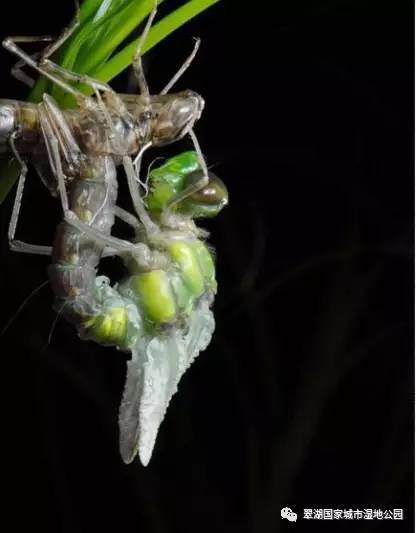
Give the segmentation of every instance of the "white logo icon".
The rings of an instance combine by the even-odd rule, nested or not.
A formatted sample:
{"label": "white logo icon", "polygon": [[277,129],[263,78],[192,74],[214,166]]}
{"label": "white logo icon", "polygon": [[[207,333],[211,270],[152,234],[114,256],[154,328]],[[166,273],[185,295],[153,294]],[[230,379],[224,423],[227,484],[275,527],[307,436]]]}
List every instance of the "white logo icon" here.
{"label": "white logo icon", "polygon": [[281,509],[281,517],[286,519],[291,522],[296,522],[297,518],[297,514],[287,507]]}

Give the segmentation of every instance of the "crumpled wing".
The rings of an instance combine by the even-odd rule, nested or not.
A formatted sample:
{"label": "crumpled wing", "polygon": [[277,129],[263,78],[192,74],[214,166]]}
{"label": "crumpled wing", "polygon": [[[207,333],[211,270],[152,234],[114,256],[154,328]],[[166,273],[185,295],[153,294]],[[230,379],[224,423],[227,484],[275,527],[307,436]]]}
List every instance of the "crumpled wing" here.
{"label": "crumpled wing", "polygon": [[130,463],[134,458],[137,452],[143,465],[147,465],[151,457],[158,430],[171,399],[183,374],[200,352],[204,350],[210,342],[215,326],[214,317],[207,300],[201,300],[189,319],[187,332],[180,329],[172,329],[166,336],[154,337],[146,341],[140,340],[132,350],[132,358],[128,363],[125,387],[119,415],[120,439],[120,452],[125,463]]}

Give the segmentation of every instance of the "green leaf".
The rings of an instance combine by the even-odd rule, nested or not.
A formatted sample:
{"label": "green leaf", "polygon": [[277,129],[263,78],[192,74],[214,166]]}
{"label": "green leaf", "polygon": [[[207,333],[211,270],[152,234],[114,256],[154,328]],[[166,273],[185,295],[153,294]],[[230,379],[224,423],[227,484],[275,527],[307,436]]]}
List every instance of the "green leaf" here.
{"label": "green leaf", "polygon": [[80,8],[80,15],[81,23],[88,19],[96,14],[101,6],[103,6],[102,9],[106,9],[109,4],[111,5],[111,1],[109,2],[105,0],[84,0]]}
{"label": "green leaf", "polygon": [[151,11],[154,5],[154,0],[142,0],[142,2],[132,1],[121,11],[117,17],[112,17],[107,25],[103,26],[100,31],[95,32],[94,38],[90,38],[81,48],[75,64],[76,71],[82,73],[91,72],[103,63],[116,49],[144,20]]}
{"label": "green leaf", "polygon": [[[100,48],[100,44],[96,37],[103,29],[105,30],[115,22],[120,20],[120,15],[133,0],[104,0],[97,5],[94,13],[91,7],[86,13],[82,14],[82,5],[80,15],[81,23],[68,40],[66,41],[53,59],[56,63],[65,68],[83,74],[89,74],[88,70],[80,70],[77,64],[82,48],[90,43],[95,42],[95,53],[99,53]],[[36,102],[41,101],[43,93],[47,92],[51,93],[60,105],[64,105],[64,95],[61,89],[60,89],[41,76],[37,83],[29,96],[29,100]],[[145,0],[137,0],[141,3]]]}
{"label": "green leaf", "polygon": [[[190,0],[190,1],[165,17],[151,28],[147,39],[143,47],[144,54],[185,23],[212,5],[220,0]],[[110,81],[124,70],[130,66],[138,41],[138,39],[130,44],[110,59],[102,66],[91,72],[91,76],[102,81]]]}
{"label": "green leaf", "polygon": [[[96,16],[78,35],[74,40],[72,49],[64,57],[61,65],[78,73],[91,75],[94,69],[102,65],[128,36],[143,22],[154,6],[154,0],[112,0],[113,10],[108,9],[102,17]],[[65,107],[70,105],[73,99],[63,93],[61,89],[55,87],[52,93],[55,99]],[[87,92],[85,87],[82,92]]]}

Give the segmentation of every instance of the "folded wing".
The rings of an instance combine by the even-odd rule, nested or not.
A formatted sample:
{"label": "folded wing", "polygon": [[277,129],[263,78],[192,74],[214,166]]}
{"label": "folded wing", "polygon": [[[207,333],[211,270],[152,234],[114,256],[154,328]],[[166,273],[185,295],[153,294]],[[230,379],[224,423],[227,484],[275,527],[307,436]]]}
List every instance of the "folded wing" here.
{"label": "folded wing", "polygon": [[159,427],[164,417],[170,401],[177,389],[178,384],[183,374],[200,352],[204,350],[210,342],[215,326],[213,314],[206,299],[201,299],[188,321],[186,329],[173,328],[166,334],[148,339],[141,339],[132,350],[132,358],[128,363],[125,387],[119,415],[120,439],[120,448],[122,457],[125,463],[130,463],[138,452],[142,464],[146,467],[151,457]]}

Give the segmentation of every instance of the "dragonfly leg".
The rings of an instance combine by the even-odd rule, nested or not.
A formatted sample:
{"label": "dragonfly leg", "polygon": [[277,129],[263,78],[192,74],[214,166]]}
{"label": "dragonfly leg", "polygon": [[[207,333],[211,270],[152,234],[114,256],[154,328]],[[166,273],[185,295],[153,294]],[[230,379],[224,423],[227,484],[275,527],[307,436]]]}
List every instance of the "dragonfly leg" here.
{"label": "dragonfly leg", "polygon": [[189,67],[193,61],[198,51],[201,42],[201,38],[196,38],[194,46],[192,51],[178,70],[167,84],[162,90],[159,94],[165,94],[169,92],[179,79]]}
{"label": "dragonfly leg", "polygon": [[[39,37],[26,37],[20,36],[8,37],[3,41],[3,45],[6,49],[20,58],[20,60],[16,65],[14,73],[15,77],[32,86],[34,81],[31,78],[21,71],[21,67],[26,64],[31,67],[57,85],[66,92],[72,95],[79,100],[85,101],[89,97],[74,87],[69,82],[81,83],[91,86],[97,95],[98,90],[105,91],[114,92],[108,84],[92,78],[86,75],[80,75],[57,65],[48,59],[72,34],[79,25],[79,11],[78,2],[76,2],[76,15],[73,21],[56,40],[51,43],[44,51],[40,53],[40,61],[35,60],[39,54],[29,55],[20,48],[17,43],[22,43],[44,41],[50,41],[53,39],[49,36]],[[99,97],[100,105],[104,108],[104,105]]]}
{"label": "dragonfly leg", "polygon": [[[109,128],[115,139],[120,135],[114,126],[109,109],[114,109],[118,114],[127,112],[124,102],[118,95],[107,83],[97,80],[86,75],[82,75],[61,67],[48,59],[45,59],[41,64],[44,69],[56,76],[60,77],[64,80],[78,84],[82,84],[91,87],[96,97],[96,101],[92,101],[91,98],[83,93],[79,92],[78,99],[85,103],[88,102],[94,106],[98,105],[102,112]],[[105,102],[101,95],[100,91],[107,95]]]}
{"label": "dragonfly leg", "polygon": [[56,170],[53,164],[55,160],[51,155],[50,139],[53,137],[58,143],[60,150],[68,166],[71,171],[76,171],[79,166],[81,155],[81,150],[70,128],[62,111],[51,96],[45,93],[43,97],[43,102],[39,106],[39,116],[41,128],[48,153],[49,161],[53,173],[56,177]]}
{"label": "dragonfly leg", "polygon": [[[89,97],[65,81],[69,78],[73,81],[77,81],[87,84],[93,84],[100,90],[111,90],[108,85],[104,83],[86,76],[78,75],[60,67],[47,58],[55,49],[56,42],[41,55],[41,60],[37,61],[20,47],[18,43],[30,42],[34,39],[30,37],[13,36],[15,37],[8,37],[2,41],[3,47],[13,54],[20,58],[23,63],[29,66],[54,83],[66,92],[74,96],[75,98],[84,100]],[[50,37],[48,36],[42,39],[49,41]],[[59,46],[64,42],[58,39]],[[66,39],[70,35],[66,35]]]}
{"label": "dragonfly leg", "polygon": [[[14,252],[38,255],[51,256],[53,251],[53,246],[34,245],[17,240],[15,240],[10,248]],[[110,247],[106,246],[101,257],[105,258],[112,257],[119,255],[119,252]]]}
{"label": "dragonfly leg", "polygon": [[135,229],[140,229],[141,225],[138,219],[133,215],[127,211],[119,207],[120,206],[115,206],[115,216],[116,216],[121,220]]}
{"label": "dragonfly leg", "polygon": [[[73,33],[80,24],[79,8],[78,1],[76,1],[76,14],[72,22],[62,33],[59,37],[48,46],[39,54],[29,55],[20,48],[17,43],[22,43],[53,40],[50,36],[38,37],[23,37],[19,36],[6,38],[3,42],[3,46],[12,53],[18,56],[20,60],[16,65],[14,72],[15,77],[32,87],[33,81],[29,76],[22,72],[21,67],[26,64],[31,67],[57,85],[66,92],[72,95],[79,101],[87,102],[90,98],[70,83],[75,83],[88,85],[94,90],[99,104],[106,117],[109,127],[114,130],[109,114],[100,96],[99,91],[115,93],[108,84],[92,78],[86,75],[81,75],[59,66],[55,63],[48,59]],[[40,60],[35,60],[40,55]]]}
{"label": "dragonfly leg", "polygon": [[154,19],[156,15],[157,11],[157,0],[154,1],[154,6],[149,16],[144,29],[139,39],[137,47],[134,55],[132,64],[134,73],[138,84],[141,95],[148,98],[150,94],[149,89],[146,78],[144,72],[142,62],[142,49],[148,35]]}
{"label": "dragonfly leg", "polygon": [[42,51],[41,56],[42,59],[46,59],[55,53],[74,32],[78,28],[80,24],[80,13],[79,2],[78,0],[74,0],[75,6],[75,14],[73,19],[68,26],[65,27],[60,35],[49,45]]}
{"label": "dragonfly leg", "polygon": [[[13,241],[13,246],[11,246],[11,250],[15,252],[22,253],[37,255],[51,256],[53,251],[52,246],[34,245],[17,240]],[[106,246],[101,257],[105,258],[112,257],[119,255],[119,252],[110,247]]]}
{"label": "dragonfly leg", "polygon": [[13,252],[29,254],[37,255],[52,256],[52,247],[45,245],[36,245],[20,241],[21,240],[15,240],[9,243],[10,247]]}
{"label": "dragonfly leg", "polygon": [[[20,60],[11,68],[11,75],[16,79],[31,88],[35,85],[35,80],[22,70],[22,68],[25,64],[24,60]],[[35,60],[40,57],[40,52],[30,55],[31,59]]]}
{"label": "dragonfly leg", "polygon": [[69,203],[65,183],[65,176],[63,172],[58,142],[54,135],[46,137],[47,148],[51,159],[51,165],[54,169],[58,183],[58,188],[65,220],[68,224],[89,236],[92,240],[105,246],[109,246],[114,251],[114,255],[119,255],[128,252],[139,256],[143,246],[147,249],[146,245],[139,243],[137,246],[131,243],[105,234],[99,230],[81,221],[74,212],[69,209]]}
{"label": "dragonfly leg", "polygon": [[[52,247],[48,246],[31,244],[15,239],[16,228],[20,212],[22,198],[27,170],[27,165],[18,152],[14,142],[17,132],[11,136],[10,141],[11,149],[16,159],[21,166],[21,171],[19,179],[11,217],[8,230],[9,245],[11,250],[17,252],[39,255],[52,255]],[[44,136],[47,143],[48,150],[51,154],[51,163],[58,181],[58,187],[64,212],[68,212],[68,200],[66,192],[65,179],[62,168],[58,145],[58,141],[52,131],[48,131],[48,135]],[[118,255],[119,251],[111,247],[105,249],[103,256],[107,257],[111,256]],[[121,212],[125,212],[120,208],[116,209],[121,210],[116,213],[119,217]],[[130,215],[132,219],[136,218]]]}
{"label": "dragonfly leg", "polygon": [[[29,36],[17,36],[12,38],[15,42],[26,43],[49,42],[50,44],[42,51],[30,55],[31,60],[36,60],[40,57],[41,61],[51,56],[73,33],[80,24],[79,5],[78,1],[75,0],[76,8],[75,16],[71,23],[68,25],[56,39],[51,36],[39,36],[35,37]],[[21,59],[12,67],[11,72],[12,76],[32,88],[35,82],[29,75],[23,72],[22,68],[27,62],[23,59]]]}
{"label": "dragonfly leg", "polygon": [[85,234],[95,242],[112,247],[116,253],[120,254],[128,252],[132,252],[135,247],[133,243],[105,234],[95,227],[91,226],[79,219],[79,218],[72,210],[67,210],[64,214],[66,223],[75,228],[79,231]]}
{"label": "dragonfly leg", "polygon": [[[172,208],[179,203],[206,186],[209,182],[209,178],[207,166],[200,148],[198,141],[194,132],[191,129],[189,133],[192,139],[196,153],[197,153],[202,173],[201,177],[196,181],[189,185],[183,190],[174,195],[167,203],[165,208],[162,213],[161,220],[162,224],[173,229],[176,228],[182,227],[184,223],[182,217],[177,215]],[[186,224],[189,230],[198,235],[199,237],[204,238],[208,236],[207,232],[196,226],[193,220],[188,220]]]}
{"label": "dragonfly leg", "polygon": [[141,149],[141,150],[135,160],[136,168],[134,166],[131,158],[128,156],[123,156],[123,165],[127,179],[130,193],[136,213],[140,221],[143,225],[147,233],[152,233],[154,234],[159,232],[159,228],[151,219],[147,211],[142,198],[139,193],[136,178],[140,170],[141,158],[144,152],[150,145],[150,142]]}
{"label": "dragonfly leg", "polygon": [[76,214],[72,211],[65,212],[65,221],[70,225],[86,235],[97,243],[107,246],[111,249],[114,255],[128,255],[134,258],[139,266],[145,270],[150,269],[165,267],[165,259],[157,252],[152,252],[146,244],[142,243],[132,243],[103,233],[98,229],[87,224],[80,220]]}
{"label": "dragonfly leg", "polygon": [[[20,81],[29,87],[33,87],[35,81],[32,77],[25,73],[22,69],[27,63],[25,59],[21,59],[11,68],[11,75],[16,79]],[[48,42],[53,41],[53,36],[43,36],[32,37],[28,36],[14,36],[9,38],[16,42],[30,43],[43,42]],[[41,56],[42,52],[37,52],[29,56],[32,61],[36,60]]]}
{"label": "dragonfly leg", "polygon": [[40,108],[39,116],[44,140],[52,172],[55,176],[57,181],[57,188],[62,207],[64,213],[68,212],[69,208],[69,204],[66,187],[66,177],[63,171],[60,150],[59,138],[54,131],[54,127],[56,124],[53,119],[48,114],[48,108],[46,105],[44,109]]}
{"label": "dragonfly leg", "polygon": [[[112,88],[106,83],[96,79],[84,74],[79,74],[58,65],[49,59],[45,58],[39,63],[44,70],[58,76],[64,80],[71,82],[87,85],[95,89],[103,91],[114,92]],[[82,93],[79,93],[85,98],[87,96]]]}
{"label": "dragonfly leg", "polygon": [[28,42],[26,37],[20,37],[8,37],[2,41],[3,47],[13,54],[20,58],[23,62],[60,87],[60,88],[76,97],[80,97],[81,93],[68,84],[64,82],[59,78],[50,73],[46,70],[34,59],[20,48],[17,43],[24,42]]}
{"label": "dragonfly leg", "polygon": [[101,257],[103,258],[112,257],[119,255],[118,251],[108,246],[106,246],[103,252]]}
{"label": "dragonfly leg", "polygon": [[10,136],[10,145],[13,153],[21,168],[16,194],[13,206],[11,218],[9,223],[8,234],[9,246],[12,251],[35,254],[46,255],[50,254],[51,247],[40,245],[35,245],[21,241],[15,239],[16,228],[19,216],[27,171],[27,165],[18,152],[15,145],[15,137],[17,136],[17,132],[16,132]]}
{"label": "dragonfly leg", "polygon": [[[97,229],[81,221],[75,213],[69,209],[69,204],[65,182],[65,176],[63,172],[61,158],[59,149],[58,141],[53,132],[45,135],[45,141],[51,161],[51,165],[54,170],[58,183],[58,189],[65,220],[69,225],[88,235],[91,239],[100,244],[111,248],[114,256],[128,253],[135,257],[138,263],[144,268],[153,268],[157,262],[154,255],[145,244],[141,243],[134,244],[112,236],[109,236]],[[46,126],[51,126],[46,121]]]}

